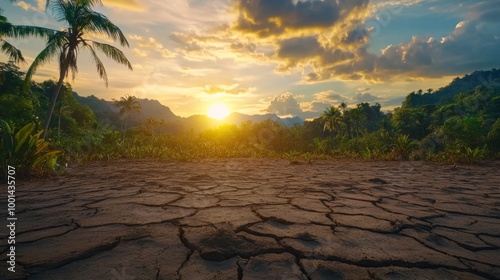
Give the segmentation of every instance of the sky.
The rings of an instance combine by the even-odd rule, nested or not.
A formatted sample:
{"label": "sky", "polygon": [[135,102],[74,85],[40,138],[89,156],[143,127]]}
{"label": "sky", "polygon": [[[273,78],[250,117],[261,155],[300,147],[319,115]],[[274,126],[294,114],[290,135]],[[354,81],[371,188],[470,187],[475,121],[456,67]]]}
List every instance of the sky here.
{"label": "sky", "polygon": [[[298,116],[305,119],[317,117],[329,106],[336,106],[342,101],[352,106],[361,102],[380,103],[385,111],[400,106],[406,95],[419,89],[437,89],[450,83],[452,79],[477,70],[487,70],[500,67],[500,0],[479,1],[421,0],[204,0],[103,0],[103,6],[95,8],[122,29],[130,44],[129,48],[120,47],[132,63],[133,71],[102,56],[109,78],[108,89],[98,75],[89,55],[83,52],[79,56],[79,71],[74,81],[68,80],[78,94],[84,96],[93,95],[107,100],[116,99],[126,95],[159,100],[177,115],[185,117],[195,114],[205,114],[212,103],[224,103],[233,111],[248,114],[272,113],[281,116]],[[36,25],[58,29],[65,28],[64,23],[53,21],[50,11],[45,11],[45,0],[19,0],[13,3],[2,2],[3,15],[16,25]],[[29,63],[20,67],[24,72],[45,44],[41,39],[29,38],[18,41],[8,39],[21,50]],[[34,79],[40,81],[57,77],[57,61],[40,68]],[[112,43],[107,37],[91,36],[96,41]],[[6,61],[5,56],[0,56],[0,61]]]}

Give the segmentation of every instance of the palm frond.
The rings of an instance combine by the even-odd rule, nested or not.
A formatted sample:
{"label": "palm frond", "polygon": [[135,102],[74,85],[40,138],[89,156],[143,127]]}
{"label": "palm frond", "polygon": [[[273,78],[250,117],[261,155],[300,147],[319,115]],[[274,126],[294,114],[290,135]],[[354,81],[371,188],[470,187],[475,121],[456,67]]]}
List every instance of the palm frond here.
{"label": "palm frond", "polygon": [[[79,0],[78,2],[83,5],[90,7],[92,7],[98,5],[102,5],[102,1],[100,0]],[[50,6],[58,3],[56,2],[63,2],[60,0],[47,0],[46,3],[46,8],[52,7]],[[16,1],[14,0],[9,0],[12,1]],[[57,3],[54,3],[55,2]]]}
{"label": "palm frond", "polygon": [[121,50],[108,44],[101,43],[89,40],[89,42],[92,42],[93,47],[94,47],[99,50],[103,53],[109,58],[117,62],[126,66],[131,70],[133,70],[131,65],[129,61]]}
{"label": "palm frond", "polygon": [[9,57],[9,59],[16,63],[23,62],[25,62],[25,60],[20,50],[16,48],[8,42],[3,40],[0,40],[0,50]]}
{"label": "palm frond", "polygon": [[89,7],[94,7],[98,5],[100,6],[104,5],[103,4],[101,0],[78,0],[79,4],[91,8]]}
{"label": "palm frond", "polygon": [[86,25],[84,29],[91,32],[100,33],[104,33],[110,38],[116,41],[118,40],[122,46],[130,46],[125,36],[119,27],[112,23],[107,17],[100,13],[94,11],[90,11],[86,16]]}
{"label": "palm frond", "polygon": [[6,36],[10,36],[10,35],[12,32],[13,25],[5,19],[5,21],[1,19],[0,20],[0,38]]}
{"label": "palm frond", "polygon": [[44,38],[48,38],[58,32],[59,31],[47,28],[33,26],[16,25],[12,26],[11,31],[8,35],[11,37],[16,38],[23,38],[28,36],[32,36]]}
{"label": "palm frond", "polygon": [[68,7],[75,6],[71,3],[75,1],[65,1],[57,0],[53,1],[47,0],[46,5],[46,10],[51,10],[52,12],[53,17],[58,21],[62,22],[66,21],[66,14],[68,10]]}
{"label": "palm frond", "polygon": [[66,43],[65,32],[58,32],[50,37],[45,48],[39,53],[26,73],[24,86],[29,89],[29,83],[32,77],[36,71],[38,67],[46,63],[54,56],[55,56],[65,43]]}
{"label": "palm frond", "polygon": [[102,78],[105,82],[107,88],[108,86],[108,79],[106,71],[104,65],[98,56],[94,49],[91,45],[86,44],[85,46],[89,49],[92,57],[93,58],[96,65],[97,71],[101,79]]}

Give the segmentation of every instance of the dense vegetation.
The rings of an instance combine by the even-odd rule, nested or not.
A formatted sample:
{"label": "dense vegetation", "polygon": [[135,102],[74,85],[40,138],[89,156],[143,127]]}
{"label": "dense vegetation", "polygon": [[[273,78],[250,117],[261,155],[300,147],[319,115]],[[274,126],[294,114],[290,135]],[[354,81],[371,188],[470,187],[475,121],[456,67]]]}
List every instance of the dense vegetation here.
{"label": "dense vegetation", "polygon": [[[476,72],[461,79],[456,79],[448,86],[434,92],[423,93],[419,92],[409,94],[402,106],[389,113],[382,112],[380,104],[361,103],[353,106],[343,103],[336,107],[327,108],[321,116],[304,124],[287,127],[273,120],[256,123],[246,122],[240,125],[225,125],[200,132],[189,129],[173,132],[168,121],[151,118],[129,127],[130,121],[141,114],[139,102],[136,98],[128,96],[114,102],[117,108],[107,116],[118,122],[118,126],[100,122],[89,107],[80,104],[72,93],[71,84],[65,84],[57,99],[47,138],[54,148],[65,152],[52,154],[56,159],[46,160],[52,170],[66,163],[73,164],[93,160],[105,160],[117,158],[157,158],[177,160],[187,160],[197,158],[230,157],[284,157],[292,162],[331,157],[391,160],[423,160],[474,163],[484,158],[497,159],[500,154],[500,88],[497,82],[499,71],[493,71]],[[13,64],[0,63],[1,78],[0,91],[0,117],[9,128],[9,133],[2,127],[2,139],[14,134],[29,123],[34,124],[31,131],[34,136],[42,129],[43,118],[49,107],[50,96],[56,86],[55,81],[31,82],[30,91],[23,88],[24,74]],[[461,92],[449,93],[456,85],[457,81],[469,78],[475,76]],[[446,92],[446,95],[435,97],[441,92]]]}

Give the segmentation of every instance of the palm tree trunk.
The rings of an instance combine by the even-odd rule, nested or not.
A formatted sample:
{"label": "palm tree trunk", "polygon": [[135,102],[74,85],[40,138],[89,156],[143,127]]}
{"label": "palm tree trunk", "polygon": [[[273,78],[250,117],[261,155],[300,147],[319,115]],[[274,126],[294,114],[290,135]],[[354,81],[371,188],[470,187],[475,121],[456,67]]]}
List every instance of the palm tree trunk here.
{"label": "palm tree trunk", "polygon": [[59,111],[58,120],[58,139],[60,139],[60,135],[61,119],[61,110]]}
{"label": "palm tree trunk", "polygon": [[58,95],[62,87],[64,80],[65,74],[67,70],[67,67],[65,67],[65,71],[61,71],[59,80],[57,84],[56,88],[51,97],[49,107],[44,120],[43,131],[42,135],[41,136],[42,139],[45,139],[47,134],[51,119],[54,110]]}
{"label": "palm tree trunk", "polygon": [[122,128],[123,126],[122,142],[126,141],[125,140],[125,136],[127,128],[127,126],[128,116],[127,115],[124,119],[123,124]]}

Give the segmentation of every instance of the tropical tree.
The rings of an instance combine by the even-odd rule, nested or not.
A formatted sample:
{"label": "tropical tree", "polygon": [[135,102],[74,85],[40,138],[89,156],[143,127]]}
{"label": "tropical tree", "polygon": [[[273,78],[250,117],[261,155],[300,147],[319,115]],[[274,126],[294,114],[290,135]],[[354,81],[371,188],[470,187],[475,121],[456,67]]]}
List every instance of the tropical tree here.
{"label": "tropical tree", "polygon": [[72,88],[68,85],[65,90],[62,91],[57,100],[55,108],[55,112],[57,116],[57,120],[58,124],[57,129],[57,138],[60,139],[61,125],[61,121],[63,117],[67,117],[68,116],[72,113],[72,109],[70,105],[69,103],[68,105],[68,97],[71,93],[71,91],[67,90]]}
{"label": "tropical tree", "polygon": [[[18,39],[27,37],[31,36],[35,36],[44,38],[48,38],[49,36],[54,34],[54,31],[46,28],[34,26],[18,25],[14,25],[10,23],[6,17],[2,15],[3,11],[4,10],[0,9],[0,51],[9,57],[9,59],[15,63],[26,62],[20,50],[4,39],[5,37],[9,37]],[[11,0],[10,2],[15,2]]]}
{"label": "tropical tree", "polygon": [[359,108],[355,108],[349,111],[349,115],[351,120],[352,128],[353,135],[354,135],[356,139],[356,144],[358,140],[358,137],[364,133],[366,129],[366,123],[367,119],[365,115],[363,113],[359,106],[357,107]]}
{"label": "tropical tree", "polygon": [[326,109],[321,116],[324,120],[325,121],[323,129],[325,131],[329,131],[334,132],[338,134],[341,132],[342,120],[342,115],[340,109],[333,106],[330,106],[332,107]]}
{"label": "tropical tree", "polygon": [[120,100],[114,100],[114,106],[118,107],[120,109],[119,113],[122,117],[123,118],[122,129],[122,141],[124,141],[128,123],[130,116],[132,113],[137,112],[137,113],[141,111],[141,107],[137,97],[128,95],[124,96],[126,97],[121,97]]}
{"label": "tropical tree", "polygon": [[123,46],[129,46],[125,36],[119,28],[114,24],[104,15],[93,10],[94,7],[102,4],[101,0],[47,0],[47,9],[51,9],[56,21],[63,22],[68,26],[63,30],[53,30],[54,34],[49,37],[45,47],[35,59],[26,74],[25,84],[28,85],[37,68],[57,56],[59,64],[59,78],[56,89],[51,96],[50,103],[44,122],[44,130],[42,138],[45,138],[55,106],[58,95],[69,72],[72,72],[73,80],[78,71],[77,60],[80,49],[87,49],[90,53],[93,59],[100,77],[105,81],[106,87],[108,86],[108,77],[103,63],[96,52],[99,51],[109,58],[117,62],[126,66],[132,71],[132,66],[121,50],[108,44],[97,42],[86,37],[91,34],[98,34],[103,35],[115,41],[117,40]]}

